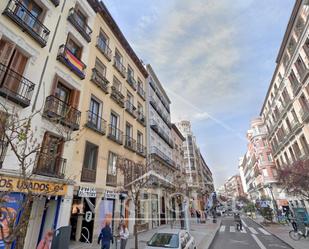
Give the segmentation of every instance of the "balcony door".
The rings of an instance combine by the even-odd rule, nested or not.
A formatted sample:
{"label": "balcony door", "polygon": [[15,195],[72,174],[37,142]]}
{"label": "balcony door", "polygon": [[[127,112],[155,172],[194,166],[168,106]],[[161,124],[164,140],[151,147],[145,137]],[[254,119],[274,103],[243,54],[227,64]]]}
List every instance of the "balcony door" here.
{"label": "balcony door", "polygon": [[117,132],[118,124],[118,116],[116,114],[112,113],[111,114],[110,120],[111,128],[111,135],[116,138],[118,138],[118,130]]}
{"label": "balcony door", "polygon": [[58,83],[56,88],[55,91],[55,98],[56,96],[58,100],[56,102],[57,114],[63,117],[67,116],[68,112],[69,111],[68,106],[70,102],[71,96],[71,89],[67,88],[67,87],[60,83]]}
{"label": "balcony door", "polygon": [[16,48],[15,44],[10,43],[4,40],[0,40],[0,52],[1,74],[0,78],[1,82],[0,86],[1,85],[13,92],[18,93],[23,90],[20,86],[20,84],[28,59],[25,55],[24,55]]}
{"label": "balcony door", "polygon": [[93,98],[92,97],[90,102],[89,117],[89,123],[90,121],[92,125],[99,129],[100,127],[101,129],[99,121],[100,117],[100,102],[99,102]]}
{"label": "balcony door", "polygon": [[63,148],[63,144],[64,144],[62,139],[49,133],[50,132],[46,132],[43,139],[41,150],[39,157],[37,168],[39,171],[38,173],[46,174],[51,175],[59,175],[60,171],[60,159],[62,154]]}

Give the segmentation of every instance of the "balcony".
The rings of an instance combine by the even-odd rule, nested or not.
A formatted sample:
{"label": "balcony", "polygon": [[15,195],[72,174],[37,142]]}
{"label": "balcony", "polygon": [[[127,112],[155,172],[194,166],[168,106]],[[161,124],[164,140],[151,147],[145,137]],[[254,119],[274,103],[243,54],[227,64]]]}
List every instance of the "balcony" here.
{"label": "balcony", "polygon": [[296,96],[300,90],[302,86],[299,82],[294,82],[294,84],[292,84],[293,95]]}
{"label": "balcony", "polygon": [[95,68],[93,68],[92,71],[91,81],[97,85],[101,90],[107,94],[108,94],[108,86],[109,82],[104,75],[103,75]]}
{"label": "balcony", "polygon": [[300,111],[301,118],[304,123],[307,123],[309,120],[309,108],[302,108]]}
{"label": "balcony", "polygon": [[69,12],[68,19],[68,20],[79,32],[85,40],[89,43],[91,40],[91,35],[92,31],[91,29],[83,19],[81,19],[74,8],[71,8]]}
{"label": "balcony", "polygon": [[166,124],[169,127],[171,127],[171,125],[170,121],[169,121],[167,116],[163,114],[163,110],[161,110],[161,109],[157,104],[155,100],[151,95],[150,98],[150,103],[151,105],[156,111],[161,118]]}
{"label": "balcony", "polygon": [[138,85],[137,88],[137,92],[144,101],[146,98],[146,94],[142,87]]}
{"label": "balcony", "polygon": [[294,119],[291,121],[291,130],[294,134],[298,129],[299,128],[301,127],[301,125],[298,120]]}
{"label": "balcony", "polygon": [[46,98],[44,109],[43,111],[43,115],[53,121],[62,123],[63,125],[67,126],[74,131],[79,130],[80,120],[81,113],[78,110],[54,96],[52,95],[51,95]]}
{"label": "balcony", "polygon": [[125,108],[128,113],[133,117],[135,118],[137,117],[136,108],[128,99],[125,103]]}
{"label": "balcony", "polygon": [[60,4],[60,0],[50,0],[55,6],[56,7]]}
{"label": "balcony", "polygon": [[112,90],[111,93],[110,97],[121,107],[124,108],[125,104],[123,103],[125,103],[124,98],[125,98],[123,94],[114,86],[112,86],[111,89]]}
{"label": "balcony", "polygon": [[71,52],[66,46],[67,45],[61,45],[59,48],[57,56],[57,60],[58,60],[64,64],[66,66],[73,72],[81,79],[84,79],[85,77],[85,72],[86,66],[81,60],[74,56]]}
{"label": "balcony", "polygon": [[106,133],[106,121],[101,117],[95,113],[91,112],[93,111],[88,110],[87,113],[87,121],[86,126],[91,129],[101,134],[101,135],[105,135]]}
{"label": "balcony", "polygon": [[2,79],[2,83],[0,83],[0,96],[2,96],[18,104],[23,107],[26,107],[30,105],[31,98],[34,90],[35,84],[26,78],[12,70],[8,68],[3,64],[0,63],[0,79]]}
{"label": "balcony", "polygon": [[117,143],[121,145],[123,144],[123,132],[119,129],[110,124],[109,127],[108,138]]}
{"label": "balcony", "polygon": [[106,58],[109,61],[111,61],[112,55],[112,51],[103,39],[99,36],[97,38],[97,42],[96,46],[99,50]]}
{"label": "balcony", "polygon": [[119,59],[116,59],[116,57],[114,57],[114,61],[113,65],[123,78],[125,78],[126,73],[126,69],[125,67]]}
{"label": "balcony", "polygon": [[146,127],[146,118],[144,114],[143,113],[143,112],[138,111],[137,114],[137,121],[141,124]]}
{"label": "balcony", "polygon": [[106,179],[106,185],[111,186],[117,187],[115,186],[117,186],[117,175],[115,175],[107,174]]}
{"label": "balcony", "polygon": [[136,81],[133,76],[128,73],[127,76],[127,81],[130,86],[135,90],[137,89],[137,85]]}
{"label": "balcony", "polygon": [[90,169],[84,167],[82,168],[81,177],[81,181],[84,182],[96,182],[96,170]]}
{"label": "balcony", "polygon": [[34,168],[33,171],[34,174],[42,175],[56,178],[60,178],[63,179],[65,175],[65,171],[66,165],[67,160],[61,157],[56,155],[52,155],[41,152],[39,152],[36,157],[36,163]]}
{"label": "balcony", "polygon": [[146,157],[146,148],[147,147],[143,146],[143,144],[137,143],[136,146],[136,153],[144,157]]}
{"label": "balcony", "polygon": [[40,20],[29,11],[19,0],[10,0],[7,5],[3,12],[4,15],[8,17],[18,25],[20,26],[21,30],[27,33],[43,47],[45,47],[47,43],[47,42],[50,32],[40,21]]}
{"label": "balcony", "polygon": [[166,163],[170,166],[175,168],[176,166],[175,162],[172,160],[166,155],[155,146],[152,146],[151,149],[150,154],[157,157],[158,158],[163,162],[161,163]]}
{"label": "balcony", "polygon": [[125,148],[129,149],[130,150],[135,152],[136,148],[136,140],[135,140],[131,137],[126,135],[124,136],[125,138],[125,145],[124,143]]}

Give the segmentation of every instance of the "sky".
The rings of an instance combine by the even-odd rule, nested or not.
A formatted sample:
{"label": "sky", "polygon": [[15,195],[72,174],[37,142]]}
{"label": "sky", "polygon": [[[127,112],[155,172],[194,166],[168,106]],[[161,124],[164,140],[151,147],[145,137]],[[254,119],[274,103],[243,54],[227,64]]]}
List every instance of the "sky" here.
{"label": "sky", "polygon": [[259,115],[275,66],[275,61],[295,0],[136,0],[103,0],[107,7],[139,58],[146,64],[151,64],[172,102],[171,107],[172,122],[176,122],[185,119],[191,121],[193,130],[202,153],[214,176],[215,186],[221,186],[227,178],[238,172],[238,163],[239,157],[245,154],[247,145],[246,134],[250,124],[250,120]]}

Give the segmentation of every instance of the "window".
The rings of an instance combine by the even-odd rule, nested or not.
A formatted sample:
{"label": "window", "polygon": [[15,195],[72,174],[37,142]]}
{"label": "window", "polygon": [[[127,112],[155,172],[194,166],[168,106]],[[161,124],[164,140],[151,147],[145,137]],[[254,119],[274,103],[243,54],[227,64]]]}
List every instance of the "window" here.
{"label": "window", "polygon": [[127,74],[128,72],[128,78],[132,78],[133,80],[134,76],[134,72],[132,68],[128,65]]}
{"label": "window", "polygon": [[288,78],[289,78],[290,82],[292,86],[293,87],[297,86],[299,83],[293,70],[291,70],[291,72]]}
{"label": "window", "polygon": [[76,42],[73,40],[71,36],[68,36],[68,38],[66,44],[67,49],[73,54],[76,58],[81,59],[82,51],[82,46],[81,46]]}
{"label": "window", "polygon": [[99,38],[99,42],[101,46],[102,44],[102,48],[104,48],[109,45],[109,39],[107,35],[101,30],[100,29]]}
{"label": "window", "polygon": [[307,38],[304,44],[303,48],[307,57],[309,58],[309,38]]}
{"label": "window", "polygon": [[270,163],[271,161],[272,163],[273,159],[271,154],[267,154],[267,158]]}
{"label": "window", "polygon": [[88,120],[89,122],[97,128],[100,128],[100,119],[99,121],[101,114],[101,107],[100,109],[101,104],[96,98],[92,97],[90,101],[89,113]]}
{"label": "window", "polygon": [[86,144],[84,156],[83,168],[88,169],[96,172],[97,164],[98,146],[87,141]]}
{"label": "window", "polygon": [[121,92],[121,83],[114,75],[113,81],[113,85],[117,91]]}
{"label": "window", "polygon": [[128,91],[127,92],[127,101],[131,104],[133,105],[134,101],[133,95]]}
{"label": "window", "polygon": [[126,136],[131,138],[132,136],[133,130],[132,125],[127,122],[126,125]]}
{"label": "window", "polygon": [[111,113],[110,122],[110,123],[112,127],[117,128],[118,126],[118,115],[114,114],[116,113]]}
{"label": "window", "polygon": [[57,85],[56,91],[55,92],[55,96],[63,102],[65,103],[69,103],[71,94],[71,90],[61,83],[59,82]]}
{"label": "window", "polygon": [[115,60],[120,63],[122,63],[123,59],[123,58],[119,51],[116,49],[115,52]]}
{"label": "window", "polygon": [[96,57],[95,66],[96,70],[103,76],[105,77],[106,75],[106,66],[97,58]]}
{"label": "window", "polygon": [[78,6],[77,6],[75,10],[76,18],[77,23],[82,27],[85,27],[87,24],[87,16],[82,12]]}
{"label": "window", "polygon": [[139,114],[143,114],[143,107],[138,101],[137,108]]}
{"label": "window", "polygon": [[[36,27],[38,30],[39,26],[38,24],[37,26],[36,20],[42,20],[42,15],[43,11],[41,7],[38,5],[32,0],[22,0],[22,7],[20,4],[17,10],[16,15],[20,18],[30,27],[35,29]],[[25,15],[25,8],[30,12],[32,17],[30,19],[30,15]]]}
{"label": "window", "polygon": [[117,155],[115,153],[111,152],[109,152],[108,162],[108,166],[107,173],[109,175],[116,176],[117,174]]}
{"label": "window", "polygon": [[143,145],[143,135],[139,130],[137,133],[137,143],[141,145]]}

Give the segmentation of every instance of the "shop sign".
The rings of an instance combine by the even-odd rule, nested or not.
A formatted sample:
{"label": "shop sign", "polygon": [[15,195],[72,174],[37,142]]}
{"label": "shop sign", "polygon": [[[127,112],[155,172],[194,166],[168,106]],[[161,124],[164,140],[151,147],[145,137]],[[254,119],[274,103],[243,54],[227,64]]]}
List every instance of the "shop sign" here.
{"label": "shop sign", "polygon": [[94,187],[86,187],[80,186],[78,192],[78,197],[82,197],[95,198],[96,196],[96,191]]}
{"label": "shop sign", "polygon": [[86,222],[90,222],[92,219],[92,212],[91,211],[87,211],[85,214],[85,218]]}
{"label": "shop sign", "polygon": [[5,176],[1,175],[0,178],[0,191],[7,192],[22,192],[24,193],[30,191],[34,193],[35,194],[48,195],[61,196],[66,195],[67,191],[67,185],[63,184],[56,183],[50,182],[40,181],[33,179],[26,180],[26,181],[20,178],[16,178],[8,176]]}
{"label": "shop sign", "polygon": [[113,191],[107,190],[106,189],[104,196],[104,198],[109,199],[116,199],[116,194],[118,194]]}

